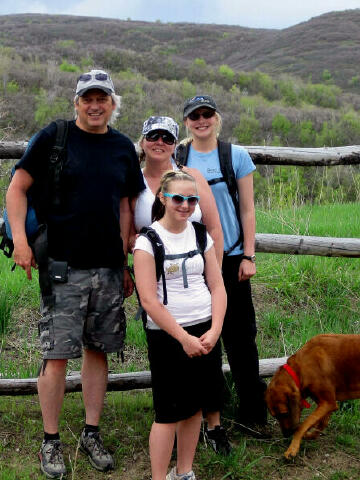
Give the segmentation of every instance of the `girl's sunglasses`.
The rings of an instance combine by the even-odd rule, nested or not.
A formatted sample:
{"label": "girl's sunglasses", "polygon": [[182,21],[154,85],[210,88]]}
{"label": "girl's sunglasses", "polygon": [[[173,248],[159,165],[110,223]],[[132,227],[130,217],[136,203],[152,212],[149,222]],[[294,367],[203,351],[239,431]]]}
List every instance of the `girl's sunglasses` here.
{"label": "girl's sunglasses", "polygon": [[154,142],[158,141],[160,137],[164,143],[168,145],[172,145],[174,144],[176,140],[175,140],[174,136],[169,133],[165,132],[162,133],[157,131],[153,131],[145,135],[146,140],[150,142]]}
{"label": "girl's sunglasses", "polygon": [[200,197],[196,195],[192,196],[184,196],[180,194],[163,193],[164,196],[169,197],[171,198],[173,203],[176,205],[180,205],[185,201],[187,201],[189,206],[196,206],[200,199]]}
{"label": "girl's sunglasses", "polygon": [[205,111],[201,113],[200,113],[196,111],[189,113],[188,118],[190,118],[190,120],[195,121],[199,120],[200,117],[203,117],[204,119],[208,119],[214,116],[216,112],[214,111],[216,110],[209,109]]}

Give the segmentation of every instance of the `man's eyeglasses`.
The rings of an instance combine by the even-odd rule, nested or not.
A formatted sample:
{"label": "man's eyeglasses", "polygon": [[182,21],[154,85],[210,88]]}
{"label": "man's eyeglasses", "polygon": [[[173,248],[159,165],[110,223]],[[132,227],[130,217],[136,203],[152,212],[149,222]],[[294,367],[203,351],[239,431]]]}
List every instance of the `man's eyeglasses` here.
{"label": "man's eyeglasses", "polygon": [[93,78],[99,81],[105,81],[111,78],[110,77],[108,74],[104,73],[98,73],[94,74],[83,74],[78,77],[78,81],[87,82],[93,79]]}
{"label": "man's eyeglasses", "polygon": [[203,117],[204,119],[208,119],[214,116],[216,112],[214,111],[216,110],[209,109],[201,113],[196,111],[189,113],[188,118],[190,118],[190,120],[195,121],[199,120],[200,117]]}
{"label": "man's eyeglasses", "polygon": [[172,145],[174,144],[176,140],[173,135],[169,134],[171,133],[165,132],[154,131],[145,135],[146,140],[150,142],[154,142],[158,141],[160,137],[164,143],[168,145]]}
{"label": "man's eyeglasses", "polygon": [[163,193],[164,196],[169,197],[171,198],[173,203],[176,205],[180,205],[185,201],[187,201],[189,206],[196,206],[200,199],[200,197],[195,195],[193,196],[184,196],[180,194]]}

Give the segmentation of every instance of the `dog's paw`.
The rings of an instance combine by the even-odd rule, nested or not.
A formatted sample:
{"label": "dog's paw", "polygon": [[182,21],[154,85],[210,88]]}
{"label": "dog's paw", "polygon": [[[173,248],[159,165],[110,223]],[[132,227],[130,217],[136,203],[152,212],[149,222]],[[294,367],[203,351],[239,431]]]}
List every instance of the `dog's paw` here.
{"label": "dog's paw", "polygon": [[284,454],[285,458],[288,460],[289,460],[295,457],[297,454],[299,450],[299,446],[290,444],[289,448],[287,450]]}

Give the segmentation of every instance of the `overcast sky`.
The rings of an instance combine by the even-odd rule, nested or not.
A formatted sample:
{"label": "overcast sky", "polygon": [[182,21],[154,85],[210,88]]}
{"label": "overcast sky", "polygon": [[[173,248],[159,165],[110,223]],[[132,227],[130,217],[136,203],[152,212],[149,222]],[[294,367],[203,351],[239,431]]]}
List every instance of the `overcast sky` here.
{"label": "overcast sky", "polygon": [[152,21],[160,20],[164,22],[185,22],[227,24],[261,28],[286,28],[327,12],[340,10],[360,8],[360,0],[182,0],[178,1],[162,0],[33,0],[0,0],[0,15],[18,13],[70,14],[125,19]]}

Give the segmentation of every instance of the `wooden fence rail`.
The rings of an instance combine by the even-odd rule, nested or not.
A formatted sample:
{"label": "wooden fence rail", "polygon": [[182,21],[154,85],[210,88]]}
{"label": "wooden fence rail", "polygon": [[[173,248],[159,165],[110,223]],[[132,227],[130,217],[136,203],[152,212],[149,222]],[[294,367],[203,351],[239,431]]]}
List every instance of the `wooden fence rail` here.
{"label": "wooden fence rail", "polygon": [[[259,233],[255,235],[255,249],[257,253],[273,253],[284,254],[311,255],[333,257],[349,257],[356,258],[360,257],[360,238],[323,237],[290,235],[270,234]],[[0,218],[0,229],[3,222],[3,218]]]}
{"label": "wooden fence rail", "polygon": [[[303,148],[281,147],[259,146],[244,146],[249,152],[255,164],[270,165],[285,165],[308,166],[323,166],[346,165],[353,165],[360,164],[360,144],[354,146],[350,146],[326,148]],[[22,140],[17,142],[0,142],[0,166],[1,160],[12,159],[19,159],[23,154],[28,143]]]}
{"label": "wooden fence rail", "polygon": [[[136,372],[119,374],[109,374],[108,381],[107,391],[124,391],[136,389],[142,389],[151,388],[151,375],[149,371]],[[9,395],[15,396],[18,395],[32,395],[37,393],[37,378],[31,378],[29,379],[0,379],[0,396]],[[286,363],[288,357],[280,357],[282,358],[262,359],[259,362],[260,376],[264,378],[272,376],[280,366]],[[82,390],[80,374],[72,375],[66,377],[65,393],[75,392],[79,392]],[[229,364],[223,364],[223,371],[226,375],[230,371]]]}

